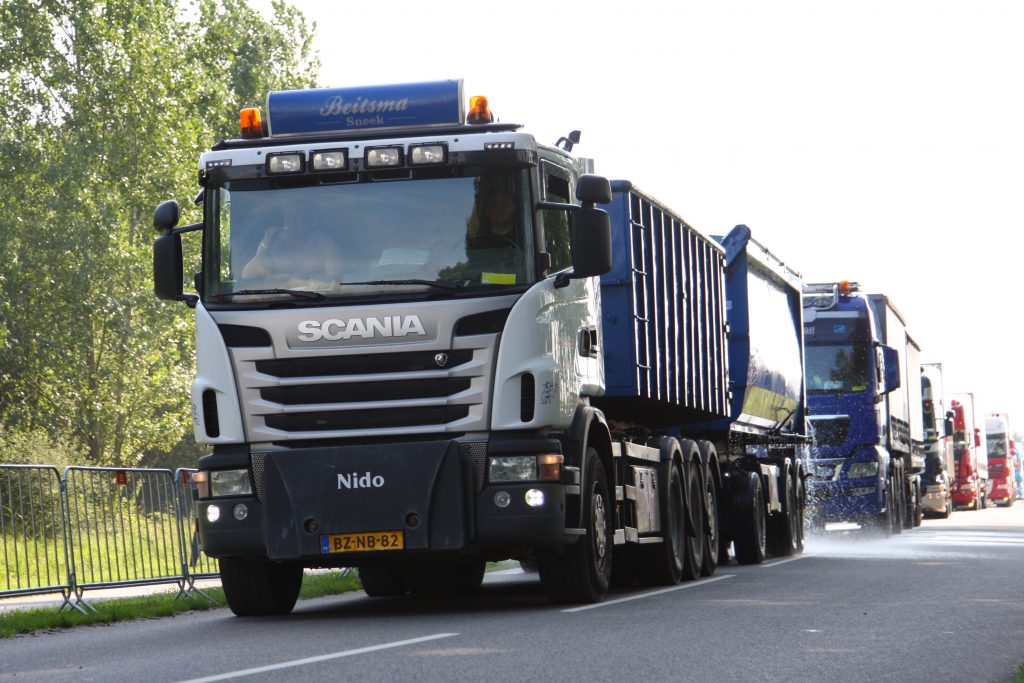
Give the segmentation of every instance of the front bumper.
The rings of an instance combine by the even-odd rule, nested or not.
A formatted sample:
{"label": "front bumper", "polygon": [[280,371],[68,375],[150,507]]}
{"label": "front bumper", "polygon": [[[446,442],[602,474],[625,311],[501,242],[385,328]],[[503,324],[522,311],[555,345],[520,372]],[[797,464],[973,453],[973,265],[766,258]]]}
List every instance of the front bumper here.
{"label": "front bumper", "polygon": [[807,505],[812,518],[820,523],[847,521],[856,522],[872,519],[885,512],[884,492],[878,487],[876,480],[860,480],[820,481],[808,480]]}
{"label": "front bumper", "polygon": [[[486,484],[484,474],[488,446],[483,443],[439,442],[358,445],[274,451],[252,457],[254,494],[250,496],[202,500],[195,503],[198,529],[203,549],[210,557],[247,557],[302,561],[308,564],[356,564],[367,559],[427,553],[475,553],[486,547],[514,545],[558,545],[576,540],[565,535],[566,484],[554,481]],[[326,538],[341,534],[373,534],[385,532],[401,535],[402,550],[330,552]],[[232,513],[233,507],[244,503],[249,514],[240,522]],[[536,439],[536,453],[551,449],[551,440]],[[220,516],[211,523],[206,509],[212,505],[220,506]],[[532,441],[519,439],[515,447],[529,449]]]}

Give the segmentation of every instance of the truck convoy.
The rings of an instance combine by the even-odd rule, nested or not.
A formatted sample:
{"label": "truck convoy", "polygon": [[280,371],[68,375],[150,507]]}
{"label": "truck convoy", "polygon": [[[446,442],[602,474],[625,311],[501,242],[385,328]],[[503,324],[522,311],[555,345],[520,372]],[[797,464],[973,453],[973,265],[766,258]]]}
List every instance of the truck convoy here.
{"label": "truck convoy", "polygon": [[1014,456],[1008,416],[1003,414],[993,414],[985,418],[986,443],[988,472],[988,482],[986,500],[998,506],[1011,507],[1017,498]]}
{"label": "truck convoy", "polygon": [[[460,80],[433,83],[270,93],[265,111],[243,110],[241,138],[219,142],[198,161],[203,221],[178,228],[179,204],[165,201],[155,212],[154,276],[156,296],[195,307],[198,361],[191,406],[197,440],[213,447],[196,472],[198,532],[205,552],[219,559],[227,602],[237,615],[285,613],[293,608],[305,567],[356,566],[368,595],[472,591],[481,583],[485,562],[510,558],[537,562],[543,588],[554,602],[601,601],[610,584],[673,583],[712,574],[730,547],[740,563],[799,552],[803,544],[805,409],[800,277],[738,227],[717,242],[629,183],[592,175],[592,162],[572,154],[579,133],[545,146],[514,124],[495,123],[485,98],[473,98],[465,112]],[[182,233],[202,231],[202,263],[193,294],[183,293]]]}
{"label": "truck convoy", "polygon": [[924,430],[925,468],[922,477],[922,510],[925,515],[948,518],[953,508],[951,489],[952,474],[955,470],[952,439],[952,420],[947,413],[941,364],[931,363],[921,365],[922,410]]}
{"label": "truck convoy", "polygon": [[885,295],[862,293],[858,284],[845,281],[805,285],[804,306],[808,420],[815,444],[812,450],[808,495],[814,523],[847,522],[895,533],[920,524],[922,512],[920,501],[920,477],[924,464],[919,348],[909,334],[903,318]]}
{"label": "truck convoy", "polygon": [[982,425],[980,409],[976,405],[974,394],[966,394],[951,402],[954,437],[955,480],[953,484],[952,499],[955,508],[974,510],[983,509],[987,506],[988,470],[987,448],[981,433]]}

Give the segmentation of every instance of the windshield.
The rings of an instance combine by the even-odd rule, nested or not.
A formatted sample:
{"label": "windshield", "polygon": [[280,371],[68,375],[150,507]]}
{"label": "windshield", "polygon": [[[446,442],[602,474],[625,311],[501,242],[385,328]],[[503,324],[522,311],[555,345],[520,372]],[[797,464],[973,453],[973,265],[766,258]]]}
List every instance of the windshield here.
{"label": "windshield", "polygon": [[527,170],[504,170],[484,174],[461,168],[458,176],[328,184],[286,184],[277,179],[228,181],[212,192],[207,209],[206,283],[205,298],[216,301],[305,300],[402,292],[452,292],[470,288],[500,289],[532,282],[533,244],[527,190]]}
{"label": "windshield", "polygon": [[1005,458],[1007,455],[1006,439],[1002,436],[987,436],[987,451],[989,458]]}
{"label": "windshield", "polygon": [[869,387],[868,360],[868,346],[864,343],[857,344],[823,345],[807,345],[805,351],[807,386],[808,393],[842,393],[867,391]]}

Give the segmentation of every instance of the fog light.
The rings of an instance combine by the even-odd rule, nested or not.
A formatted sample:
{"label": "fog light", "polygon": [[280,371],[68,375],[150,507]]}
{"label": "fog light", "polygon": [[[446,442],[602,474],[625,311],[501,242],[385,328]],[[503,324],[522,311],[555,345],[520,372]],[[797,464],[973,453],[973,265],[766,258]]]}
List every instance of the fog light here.
{"label": "fog light", "polygon": [[220,511],[219,506],[215,505],[209,505],[206,509],[206,517],[209,523],[213,523],[218,522],[220,515]]}
{"label": "fog light", "polygon": [[538,489],[528,489],[525,495],[525,500],[528,506],[533,507],[539,507],[544,505],[544,492]]}
{"label": "fog light", "polygon": [[510,504],[511,498],[508,492],[502,490],[497,492],[494,497],[494,502],[497,507],[502,509],[507,508]]}
{"label": "fog light", "polygon": [[280,153],[267,156],[267,172],[270,174],[280,174],[297,173],[303,171],[303,155],[299,153]]}
{"label": "fog light", "polygon": [[384,148],[371,148],[366,150],[365,159],[365,163],[367,167],[395,167],[401,165],[402,161],[402,148],[394,147],[386,147]]}
{"label": "fog light", "polygon": [[233,517],[238,521],[243,521],[247,518],[248,512],[247,506],[243,503],[239,503],[233,507],[232,512]]}

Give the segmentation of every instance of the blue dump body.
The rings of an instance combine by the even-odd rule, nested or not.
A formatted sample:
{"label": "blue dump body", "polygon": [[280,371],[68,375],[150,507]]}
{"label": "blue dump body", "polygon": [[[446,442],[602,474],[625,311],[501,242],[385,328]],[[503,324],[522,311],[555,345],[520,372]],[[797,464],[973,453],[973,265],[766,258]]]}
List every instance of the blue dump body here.
{"label": "blue dump body", "polygon": [[612,225],[613,266],[601,281],[606,394],[594,404],[614,409],[615,416],[647,424],[682,427],[696,433],[804,434],[804,407],[801,287],[799,277],[752,240],[746,226],[739,226],[720,244],[700,233],[659,204],[622,181],[613,182],[613,202],[607,206]]}

